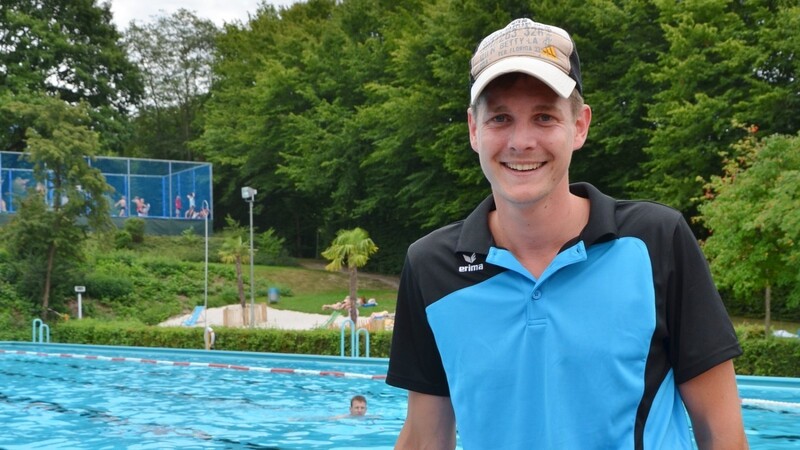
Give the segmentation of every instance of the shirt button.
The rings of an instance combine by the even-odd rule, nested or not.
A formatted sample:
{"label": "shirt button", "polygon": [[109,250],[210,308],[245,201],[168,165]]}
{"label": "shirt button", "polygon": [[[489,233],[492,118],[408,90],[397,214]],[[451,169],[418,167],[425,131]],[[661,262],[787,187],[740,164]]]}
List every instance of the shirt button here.
{"label": "shirt button", "polygon": [[542,295],[540,290],[535,290],[532,295],[532,297],[535,301],[536,300],[540,299]]}

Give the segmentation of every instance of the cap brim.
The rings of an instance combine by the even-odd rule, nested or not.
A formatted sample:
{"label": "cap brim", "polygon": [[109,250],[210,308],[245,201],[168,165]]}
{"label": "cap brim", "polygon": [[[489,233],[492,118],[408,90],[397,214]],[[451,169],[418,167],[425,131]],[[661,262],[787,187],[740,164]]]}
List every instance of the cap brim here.
{"label": "cap brim", "polygon": [[493,80],[500,76],[508,73],[519,72],[527,74],[540,80],[546,84],[558,94],[561,98],[569,98],[576,85],[576,81],[557,67],[543,60],[524,56],[518,56],[504,59],[486,68],[477,78],[471,89],[471,103],[474,103],[484,88]]}

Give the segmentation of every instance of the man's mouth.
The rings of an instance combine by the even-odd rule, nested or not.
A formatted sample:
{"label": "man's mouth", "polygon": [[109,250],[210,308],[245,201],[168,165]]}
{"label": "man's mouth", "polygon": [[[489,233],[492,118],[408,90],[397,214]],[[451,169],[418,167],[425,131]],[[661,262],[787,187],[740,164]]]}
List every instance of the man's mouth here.
{"label": "man's mouth", "polygon": [[531,171],[536,170],[540,168],[546,164],[543,162],[539,162],[535,163],[504,163],[505,166],[512,170],[517,171]]}

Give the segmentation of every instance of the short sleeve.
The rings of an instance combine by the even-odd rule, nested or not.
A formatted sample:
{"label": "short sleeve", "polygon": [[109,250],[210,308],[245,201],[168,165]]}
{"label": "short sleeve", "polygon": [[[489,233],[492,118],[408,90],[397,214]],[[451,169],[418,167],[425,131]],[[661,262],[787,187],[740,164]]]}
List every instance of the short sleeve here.
{"label": "short sleeve", "polygon": [[413,391],[432,395],[449,396],[449,390],[440,355],[438,351],[433,333],[428,323],[425,311],[426,302],[415,274],[415,270],[425,270],[413,266],[412,259],[407,255],[400,281],[388,372],[386,381],[389,385]]}
{"label": "short sleeve", "polygon": [[682,217],[677,222],[674,233],[672,250],[673,260],[668,306],[669,346],[670,358],[677,384],[685,382],[723,362],[740,355],[742,351],[731,322],[711,275],[708,264],[689,226]]}

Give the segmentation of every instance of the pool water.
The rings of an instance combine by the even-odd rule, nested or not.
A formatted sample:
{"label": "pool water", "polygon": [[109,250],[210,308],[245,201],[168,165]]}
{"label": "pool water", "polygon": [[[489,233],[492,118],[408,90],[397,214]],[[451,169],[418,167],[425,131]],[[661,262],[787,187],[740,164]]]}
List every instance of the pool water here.
{"label": "pool water", "polygon": [[744,423],[751,449],[800,449],[800,379],[744,376],[739,376],[737,380],[742,403]]}
{"label": "pool water", "polygon": [[[0,343],[0,448],[10,450],[36,448],[107,449],[223,448],[230,449],[391,449],[404,422],[407,392],[385,385],[386,359],[317,357],[253,353],[48,344]],[[800,449],[800,380],[762,377],[738,377],[745,424],[751,449]],[[349,398],[360,393],[368,398],[368,416],[363,418],[336,417],[348,414]]]}
{"label": "pool water", "polygon": [[[63,349],[53,349],[52,344],[24,354],[2,353],[0,360],[0,449],[47,448],[97,449],[106,448],[153,449],[176,448],[313,449],[391,449],[405,416],[406,392],[385,384],[381,378],[359,377],[385,374],[386,362],[345,364],[339,359],[258,358],[239,355],[235,360],[238,369],[203,366],[166,365],[170,361],[200,361],[202,356],[192,352],[159,356],[158,363],[83,358],[83,354],[102,355],[107,350],[96,348],[70,348],[71,357],[58,356]],[[368,416],[364,418],[334,418],[348,413],[350,396],[364,394],[368,400]],[[305,373],[269,373],[242,369],[268,367],[309,372]],[[230,362],[233,355],[212,352],[214,364]],[[314,375],[314,371],[336,371],[349,368],[337,376]]]}

